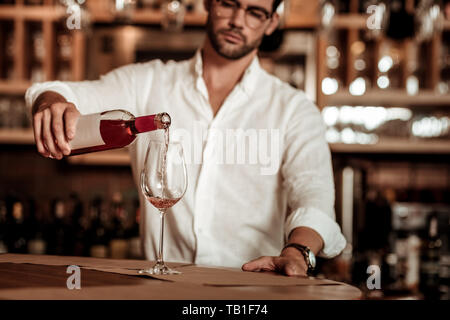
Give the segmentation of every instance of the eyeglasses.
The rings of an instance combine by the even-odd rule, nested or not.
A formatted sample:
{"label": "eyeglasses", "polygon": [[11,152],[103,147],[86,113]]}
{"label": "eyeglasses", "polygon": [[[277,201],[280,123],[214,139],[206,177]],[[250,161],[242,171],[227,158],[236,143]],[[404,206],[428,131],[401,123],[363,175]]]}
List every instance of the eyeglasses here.
{"label": "eyeglasses", "polygon": [[249,6],[246,8],[241,8],[241,3],[235,0],[215,0],[215,6],[213,6],[216,16],[223,18],[228,18],[234,15],[238,9],[244,9],[245,13],[245,22],[247,26],[253,29],[256,29],[262,26],[265,21],[271,18],[272,14],[263,8],[256,6]]}

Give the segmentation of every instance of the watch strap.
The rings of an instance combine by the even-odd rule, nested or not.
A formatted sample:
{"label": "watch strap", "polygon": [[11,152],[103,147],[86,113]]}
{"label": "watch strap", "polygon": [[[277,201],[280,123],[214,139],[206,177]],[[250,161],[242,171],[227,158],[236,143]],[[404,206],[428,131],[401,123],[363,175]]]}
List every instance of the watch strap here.
{"label": "watch strap", "polygon": [[296,248],[297,250],[301,252],[305,259],[308,269],[308,273],[312,272],[314,269],[314,267],[313,267],[309,257],[309,254],[311,251],[309,247],[296,243],[288,243],[283,249],[283,250],[290,247]]}

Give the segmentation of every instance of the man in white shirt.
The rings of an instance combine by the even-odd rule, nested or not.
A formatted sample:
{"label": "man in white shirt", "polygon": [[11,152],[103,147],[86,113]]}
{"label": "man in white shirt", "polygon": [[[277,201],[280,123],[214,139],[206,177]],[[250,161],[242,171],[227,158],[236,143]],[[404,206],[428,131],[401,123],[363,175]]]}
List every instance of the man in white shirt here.
{"label": "man in white shirt", "polygon": [[[257,49],[264,35],[270,35],[277,27],[279,18],[275,11],[281,0],[204,0],[208,14],[207,35],[203,46],[191,60],[163,63],[158,60],[121,67],[94,81],[72,82],[50,82],[34,84],[26,93],[27,104],[32,107],[34,132],[38,152],[43,156],[59,159],[70,154],[69,142],[76,133],[76,123],[80,115],[121,108],[130,111],[136,116],[166,112],[172,116],[171,139],[182,141],[188,164],[188,189],[183,199],[167,212],[165,237],[165,259],[207,265],[239,267],[246,271],[270,270],[290,275],[304,275],[314,267],[315,254],[329,259],[339,254],[346,243],[335,220],[334,205],[334,188],[330,152],[324,136],[325,128],[317,107],[305,97],[304,93],[270,75],[260,67],[257,56]],[[142,210],[141,233],[146,258],[154,260],[159,236],[159,215],[141,194],[140,201]],[[142,167],[147,139],[139,138],[130,148],[134,178],[137,182]],[[244,157],[237,160],[233,151],[247,141]]]}

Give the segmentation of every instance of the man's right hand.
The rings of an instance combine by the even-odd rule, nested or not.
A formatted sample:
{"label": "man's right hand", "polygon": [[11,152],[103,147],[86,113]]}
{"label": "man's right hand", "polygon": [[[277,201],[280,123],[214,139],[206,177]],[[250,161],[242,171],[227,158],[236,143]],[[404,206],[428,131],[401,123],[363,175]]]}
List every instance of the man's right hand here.
{"label": "man's right hand", "polygon": [[33,128],[35,140],[38,152],[45,157],[60,159],[65,155],[69,155],[71,151],[69,141],[72,140],[76,132],[76,126],[80,113],[73,103],[68,102],[65,98],[56,92],[46,91],[38,96],[32,107]]}

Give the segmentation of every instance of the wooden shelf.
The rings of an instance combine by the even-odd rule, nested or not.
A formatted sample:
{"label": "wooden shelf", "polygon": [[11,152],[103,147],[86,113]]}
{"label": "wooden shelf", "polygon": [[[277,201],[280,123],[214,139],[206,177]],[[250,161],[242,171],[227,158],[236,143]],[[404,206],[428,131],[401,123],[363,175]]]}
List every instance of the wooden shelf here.
{"label": "wooden shelf", "polygon": [[[67,159],[68,163],[78,165],[102,165],[125,166],[130,165],[130,158],[127,149],[118,149],[114,150],[111,150],[87,154],[69,157]],[[35,145],[34,135],[32,129],[26,129],[18,128],[16,129],[0,129],[0,144],[19,145]]]}
{"label": "wooden shelf", "polygon": [[367,21],[368,15],[359,14],[355,13],[351,13],[347,14],[342,14],[336,15],[333,19],[333,27],[343,29],[366,29],[367,27]]}
{"label": "wooden shelf", "polygon": [[410,106],[450,106],[450,94],[439,94],[431,90],[424,90],[415,95],[409,95],[403,90],[372,90],[361,96],[354,96],[347,92],[339,92],[335,94],[324,97],[326,105],[378,105],[403,106],[401,105]]}
{"label": "wooden shelf", "polygon": [[33,84],[29,81],[21,81],[11,80],[13,81],[0,80],[0,94],[10,94],[19,95],[24,94],[29,87]]}
{"label": "wooden shelf", "polygon": [[18,128],[16,129],[0,129],[0,143],[3,144],[16,144],[20,145],[29,144],[34,144],[34,135],[32,129],[26,129]]}
{"label": "wooden shelf", "polygon": [[[367,29],[367,21],[368,15],[364,14],[354,13],[350,13],[348,14],[339,14],[334,17],[333,22],[333,27],[343,29]],[[450,20],[444,20],[443,25],[443,30],[450,30]],[[318,26],[318,20],[316,24]]]}
{"label": "wooden shelf", "polygon": [[[318,16],[314,15],[309,16],[293,13],[288,16],[282,28],[287,29],[292,29],[313,28],[317,27],[319,20]],[[130,18],[130,23],[147,24],[160,24],[162,19],[162,14],[160,10],[150,9],[136,9]],[[207,20],[207,16],[206,12],[190,12],[185,14],[184,21],[184,25],[189,26],[204,26]],[[116,21],[120,21],[121,17],[120,15],[116,15],[103,11],[91,11],[91,21],[99,23],[111,23]]]}
{"label": "wooden shelf", "polygon": [[368,145],[336,143],[330,144],[330,148],[333,153],[379,153],[402,154],[450,154],[450,140],[444,141],[446,140],[428,139],[429,140],[419,139],[414,140],[410,139],[392,138],[385,138],[380,140],[377,144]]}
{"label": "wooden shelf", "polygon": [[295,13],[290,13],[292,14],[287,15],[284,25],[281,27],[284,29],[295,29],[312,28],[316,28],[319,24],[319,19],[318,15],[313,15],[307,16]]}
{"label": "wooden shelf", "polygon": [[47,5],[33,6],[7,5],[0,5],[0,19],[15,19],[34,20],[38,21],[47,20],[58,20],[66,16],[66,11],[64,7],[60,6]]}
{"label": "wooden shelf", "polygon": [[[160,24],[163,16],[160,10],[148,9],[139,9],[134,11],[130,18],[130,23],[149,24]],[[117,21],[119,21],[123,18],[119,15],[117,15],[103,11],[91,11],[91,21],[99,23],[111,23]],[[207,17],[206,13],[185,13],[184,24],[188,26],[201,26],[205,25]]]}
{"label": "wooden shelf", "polygon": [[126,166],[130,165],[130,158],[127,149],[118,149],[114,150],[111,150],[80,155],[76,156],[68,157],[67,160],[70,164],[79,165],[99,165],[122,166]]}

